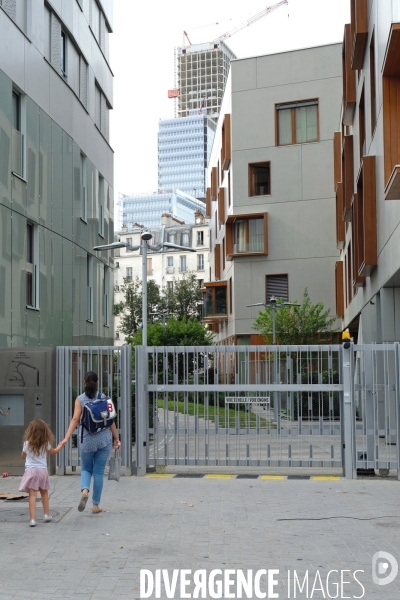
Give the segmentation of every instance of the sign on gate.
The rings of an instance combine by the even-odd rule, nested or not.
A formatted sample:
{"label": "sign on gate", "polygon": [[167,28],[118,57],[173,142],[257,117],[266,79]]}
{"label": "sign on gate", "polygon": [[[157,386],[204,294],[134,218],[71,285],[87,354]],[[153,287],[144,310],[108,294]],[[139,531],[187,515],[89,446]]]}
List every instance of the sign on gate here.
{"label": "sign on gate", "polygon": [[268,397],[239,397],[229,396],[225,398],[225,404],[269,404],[270,402],[270,398]]}

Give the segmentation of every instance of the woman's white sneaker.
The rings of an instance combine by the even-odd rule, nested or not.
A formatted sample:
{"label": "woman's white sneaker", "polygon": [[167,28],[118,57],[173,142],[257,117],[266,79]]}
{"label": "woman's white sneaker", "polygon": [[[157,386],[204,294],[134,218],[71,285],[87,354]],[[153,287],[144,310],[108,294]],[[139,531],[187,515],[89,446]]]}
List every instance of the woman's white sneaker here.
{"label": "woman's white sneaker", "polygon": [[50,515],[46,515],[45,513],[44,518],[44,522],[48,522],[52,521],[52,516]]}
{"label": "woman's white sneaker", "polygon": [[37,523],[36,524],[36,520],[32,519],[31,519],[29,524],[30,524],[31,527],[35,527]]}

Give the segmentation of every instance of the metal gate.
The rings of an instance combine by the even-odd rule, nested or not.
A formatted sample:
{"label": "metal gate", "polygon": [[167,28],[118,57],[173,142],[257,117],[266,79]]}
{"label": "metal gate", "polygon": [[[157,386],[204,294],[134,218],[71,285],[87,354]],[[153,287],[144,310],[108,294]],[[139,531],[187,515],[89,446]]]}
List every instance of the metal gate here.
{"label": "metal gate", "polygon": [[[189,465],[341,468],[342,464],[343,437],[342,422],[343,386],[341,373],[342,367],[342,346],[314,346],[144,347],[136,348],[137,377],[136,382],[137,403],[142,404],[144,424],[149,416],[148,430],[150,439],[141,441],[147,449],[147,465]],[[148,366],[147,384],[142,380]],[[141,461],[138,455],[138,465],[143,464],[144,456]]]}
{"label": "metal gate", "polygon": [[[346,477],[357,477],[357,469],[378,469],[383,473],[395,470],[400,480],[400,392],[399,388],[400,360],[399,343],[362,345],[349,345],[277,346],[135,347],[135,398],[132,410],[132,362],[131,347],[57,347],[57,440],[63,437],[72,417],[74,399],[82,391],[84,374],[88,370],[98,371],[101,389],[116,400],[118,411],[118,424],[122,443],[122,461],[126,474],[145,474],[149,466],[176,465],[344,468]],[[64,474],[68,466],[74,469],[80,464],[78,450],[71,441],[57,456],[58,474]]]}
{"label": "metal gate", "polygon": [[[114,400],[117,408],[117,427],[119,431],[121,442],[121,456],[126,475],[131,475],[134,465],[132,461],[132,406],[131,373],[132,351],[130,345],[114,347],[57,347],[57,415],[56,440],[62,439],[69,426],[72,416],[76,397],[83,392],[83,382],[85,373],[91,369],[99,375],[99,389]],[[79,428],[77,428],[70,440],[57,456],[57,474],[65,474],[68,466],[75,470],[80,463],[77,439]]]}

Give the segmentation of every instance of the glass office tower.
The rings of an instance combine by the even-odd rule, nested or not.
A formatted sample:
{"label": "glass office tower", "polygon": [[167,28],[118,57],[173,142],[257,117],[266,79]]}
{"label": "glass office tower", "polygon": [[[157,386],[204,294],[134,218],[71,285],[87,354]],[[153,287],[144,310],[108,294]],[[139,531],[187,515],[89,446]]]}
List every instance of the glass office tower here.
{"label": "glass office tower", "polygon": [[216,125],[214,121],[196,112],[196,114],[181,118],[160,120],[158,138],[158,190],[165,190],[178,189],[196,198],[205,199],[205,187],[206,170],[215,133]]}

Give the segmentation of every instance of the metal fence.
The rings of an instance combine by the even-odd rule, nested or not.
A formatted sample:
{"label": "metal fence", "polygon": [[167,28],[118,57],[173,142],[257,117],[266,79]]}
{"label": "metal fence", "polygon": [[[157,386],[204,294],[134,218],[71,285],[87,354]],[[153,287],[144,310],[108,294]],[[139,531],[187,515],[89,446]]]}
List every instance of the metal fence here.
{"label": "metal fence", "polygon": [[[400,426],[399,395],[400,357],[399,344],[351,345],[347,348],[339,345],[281,346],[135,347],[135,394],[132,405],[132,359],[130,346],[114,347],[79,347],[57,348],[57,439],[62,438],[70,422],[75,398],[82,391],[84,374],[88,370],[98,371],[101,390],[114,398],[118,407],[118,422],[122,444],[122,460],[127,476],[133,471],[142,476],[149,466],[176,465],[343,468],[347,477],[357,477],[357,469],[396,470],[399,479]],[[66,468],[79,466],[78,449],[70,442],[57,457],[58,473],[66,473]]]}
{"label": "metal fence", "polygon": [[[117,408],[117,427],[119,431],[121,440],[121,452],[122,464],[125,468],[125,474],[130,475],[132,471],[132,406],[131,373],[132,353],[130,345],[118,347],[57,347],[57,419],[56,434],[57,440],[62,439],[69,426],[73,413],[75,400],[83,391],[83,382],[85,373],[91,369],[99,375],[99,389],[114,400]],[[65,474],[68,466],[75,470],[80,463],[78,436],[80,432],[78,427],[70,440],[57,456],[57,474]]]}

